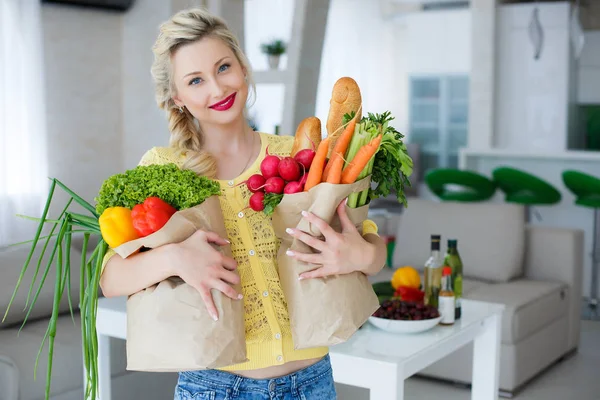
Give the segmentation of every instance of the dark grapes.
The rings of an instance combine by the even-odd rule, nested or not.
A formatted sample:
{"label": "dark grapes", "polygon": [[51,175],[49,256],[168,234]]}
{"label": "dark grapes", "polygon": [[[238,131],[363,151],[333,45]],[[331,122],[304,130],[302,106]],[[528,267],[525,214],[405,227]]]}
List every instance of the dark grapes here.
{"label": "dark grapes", "polygon": [[373,316],[386,319],[399,320],[424,320],[438,318],[439,314],[438,310],[434,307],[420,302],[413,302],[403,301],[399,299],[390,299],[382,302],[380,308],[374,312]]}

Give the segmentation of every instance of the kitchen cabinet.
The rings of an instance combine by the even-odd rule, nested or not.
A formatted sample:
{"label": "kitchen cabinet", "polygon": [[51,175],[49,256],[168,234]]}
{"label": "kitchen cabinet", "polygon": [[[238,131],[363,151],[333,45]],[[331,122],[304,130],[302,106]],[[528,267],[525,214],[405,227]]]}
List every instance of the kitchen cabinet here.
{"label": "kitchen cabinet", "polygon": [[[577,63],[572,54],[569,28],[570,24],[571,6],[568,2],[506,5],[498,8],[498,27],[496,83],[496,107],[494,141],[494,148],[509,150],[548,152],[558,152],[578,147],[575,129],[575,118],[577,95]],[[529,32],[532,15],[536,6],[539,11],[539,19],[543,35],[542,49],[538,59],[534,57],[535,50]]]}

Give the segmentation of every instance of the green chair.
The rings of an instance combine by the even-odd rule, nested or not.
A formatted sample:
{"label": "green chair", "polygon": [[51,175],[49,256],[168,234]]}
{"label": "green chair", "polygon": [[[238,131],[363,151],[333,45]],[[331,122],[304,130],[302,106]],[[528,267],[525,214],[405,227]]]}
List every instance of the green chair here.
{"label": "green chair", "polygon": [[590,296],[587,300],[590,313],[589,319],[600,319],[598,307],[598,264],[600,260],[598,237],[598,220],[600,205],[600,179],[590,175],[580,172],[571,170],[563,171],[562,177],[565,185],[576,197],[575,204],[581,206],[594,209],[593,241],[592,242],[592,267]]}
{"label": "green chair", "polygon": [[493,196],[496,190],[496,186],[494,182],[486,177],[475,172],[463,170],[447,168],[440,168],[428,171],[425,175],[424,179],[429,189],[443,201],[476,202],[488,200]]}
{"label": "green chair", "polygon": [[499,167],[493,171],[492,176],[497,185],[505,194],[505,201],[508,202],[526,205],[530,206],[535,205],[551,205],[560,202],[562,197],[560,192],[553,186],[544,180],[524,171],[508,167]]}

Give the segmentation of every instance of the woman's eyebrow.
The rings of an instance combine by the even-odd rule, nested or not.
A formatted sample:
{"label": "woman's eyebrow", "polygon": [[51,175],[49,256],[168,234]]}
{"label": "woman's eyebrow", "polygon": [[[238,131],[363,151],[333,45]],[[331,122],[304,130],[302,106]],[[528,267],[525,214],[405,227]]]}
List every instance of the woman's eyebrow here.
{"label": "woman's eyebrow", "polygon": [[[182,78],[186,78],[188,76],[197,74],[201,74],[201,72],[199,71],[193,71],[195,72],[191,72],[183,76],[185,77]],[[227,56],[224,57],[218,60],[215,64],[215,66],[217,65],[227,58],[229,57]]]}

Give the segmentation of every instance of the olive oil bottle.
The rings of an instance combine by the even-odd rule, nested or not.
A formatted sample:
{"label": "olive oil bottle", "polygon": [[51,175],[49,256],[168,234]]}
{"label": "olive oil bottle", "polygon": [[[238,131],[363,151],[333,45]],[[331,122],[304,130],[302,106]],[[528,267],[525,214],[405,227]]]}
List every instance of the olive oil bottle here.
{"label": "olive oil bottle", "polygon": [[451,276],[452,288],[456,299],[455,312],[455,319],[457,320],[461,318],[461,302],[463,286],[463,265],[457,246],[457,239],[449,239],[446,253],[443,264],[451,267],[452,272]]}
{"label": "olive oil bottle", "polygon": [[429,305],[438,308],[438,299],[441,288],[441,284],[443,260],[440,251],[440,247],[441,235],[431,235],[431,253],[424,266],[424,288],[425,294],[424,301],[425,305]]}

